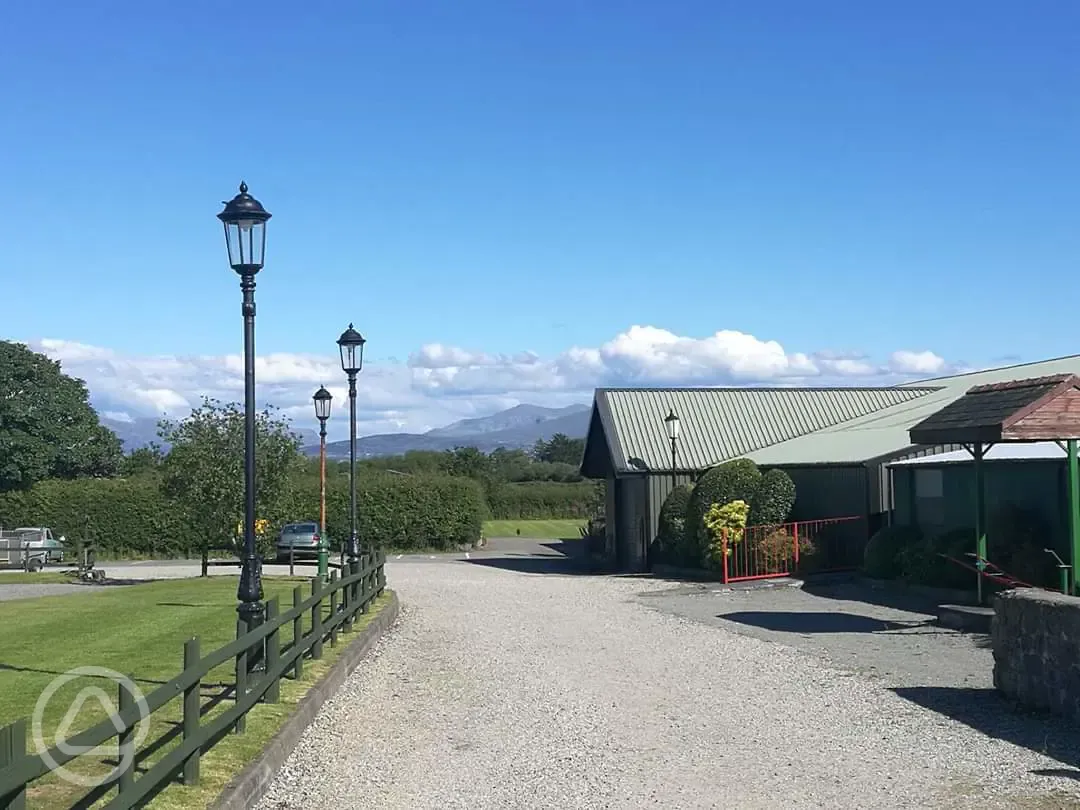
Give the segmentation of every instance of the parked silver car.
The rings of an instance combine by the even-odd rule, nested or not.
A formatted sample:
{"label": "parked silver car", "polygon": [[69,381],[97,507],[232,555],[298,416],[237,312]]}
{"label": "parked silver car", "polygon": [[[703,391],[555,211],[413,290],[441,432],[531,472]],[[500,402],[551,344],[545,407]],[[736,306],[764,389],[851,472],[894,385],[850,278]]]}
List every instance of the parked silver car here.
{"label": "parked silver car", "polygon": [[291,552],[293,559],[317,557],[320,543],[319,525],[313,521],[287,523],[282,529],[276,545],[276,553],[278,561],[288,561]]}

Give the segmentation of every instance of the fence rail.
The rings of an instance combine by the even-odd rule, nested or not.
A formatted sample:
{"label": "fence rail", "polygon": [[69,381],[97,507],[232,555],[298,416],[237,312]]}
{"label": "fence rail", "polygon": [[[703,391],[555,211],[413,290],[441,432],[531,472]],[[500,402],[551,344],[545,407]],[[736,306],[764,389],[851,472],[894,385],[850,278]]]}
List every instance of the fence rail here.
{"label": "fence rail", "polygon": [[858,567],[866,541],[866,523],[863,517],[842,517],[829,519],[793,522],[784,524],[748,526],[742,529],[724,529],[721,538],[721,578],[724,583],[786,577],[812,566],[813,570],[837,571]]}
{"label": "fence rail", "polygon": [[[301,678],[305,659],[321,659],[325,642],[335,647],[340,632],[350,631],[357,614],[365,613],[385,588],[385,552],[378,551],[331,573],[328,583],[317,577],[311,579],[309,596],[300,585],[294,589],[292,607],[282,611],[277,596],[268,601],[265,621],[253,630],[238,622],[236,640],[203,656],[197,636],[183,646],[183,671],[139,701],[126,684],[119,683],[117,711],[109,718],[71,737],[46,752],[29,752],[27,720],[21,720],[0,729],[0,808],[27,809],[27,791],[31,784],[82,755],[70,751],[88,751],[116,740],[121,764],[129,764],[98,790],[104,793],[115,789],[115,795],[103,806],[112,810],[131,809],[179,776],[184,785],[198,785],[200,757],[230,730],[243,734],[246,716],[258,702],[278,703],[282,677]],[[151,716],[174,700],[182,700],[181,742],[136,778],[135,730],[145,716]],[[200,698],[202,682],[210,672],[233,659],[235,663],[234,705],[204,722]],[[293,628],[293,642],[283,651],[279,631],[288,624]],[[251,671],[251,657],[259,657],[266,663],[262,671]]]}

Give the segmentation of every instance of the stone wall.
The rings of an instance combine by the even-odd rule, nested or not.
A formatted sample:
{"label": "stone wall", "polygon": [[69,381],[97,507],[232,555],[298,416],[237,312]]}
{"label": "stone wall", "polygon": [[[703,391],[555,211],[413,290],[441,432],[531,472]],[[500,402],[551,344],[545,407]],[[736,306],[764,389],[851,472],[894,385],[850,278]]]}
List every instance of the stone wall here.
{"label": "stone wall", "polygon": [[992,629],[992,642],[994,662],[994,684],[1001,693],[1028,708],[1050,711],[1080,722],[1080,598],[1029,588],[1022,588],[1000,593],[995,600],[995,614]]}

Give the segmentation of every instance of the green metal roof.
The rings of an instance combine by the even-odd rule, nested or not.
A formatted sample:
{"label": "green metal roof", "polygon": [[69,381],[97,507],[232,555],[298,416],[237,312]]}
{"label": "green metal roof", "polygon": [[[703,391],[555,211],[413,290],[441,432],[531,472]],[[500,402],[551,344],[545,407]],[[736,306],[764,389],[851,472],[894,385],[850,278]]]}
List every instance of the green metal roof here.
{"label": "green metal roof", "polygon": [[909,383],[901,388],[935,386],[939,389],[915,399],[842,423],[832,425],[809,434],[757,449],[746,456],[760,465],[852,464],[900,454],[916,447],[911,444],[908,432],[910,428],[962,396],[972,387],[1026,378],[1065,374],[1080,374],[1080,355]]}
{"label": "green metal roof", "polygon": [[[681,433],[677,446],[679,470],[698,470],[847,421],[926,397],[937,388],[908,386],[864,388],[673,388],[597,389],[594,400],[594,419],[599,419],[610,449],[612,464],[616,473],[671,470],[671,448],[663,420],[671,409],[680,417]],[[596,470],[587,470],[585,474],[598,474]]]}

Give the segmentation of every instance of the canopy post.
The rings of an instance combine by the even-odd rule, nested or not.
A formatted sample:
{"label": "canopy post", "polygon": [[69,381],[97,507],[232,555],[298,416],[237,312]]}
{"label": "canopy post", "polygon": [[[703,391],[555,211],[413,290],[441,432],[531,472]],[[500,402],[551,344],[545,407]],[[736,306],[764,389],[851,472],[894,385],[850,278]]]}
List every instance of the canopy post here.
{"label": "canopy post", "polygon": [[1069,514],[1069,525],[1071,541],[1071,568],[1072,584],[1071,591],[1072,595],[1078,595],[1077,578],[1077,571],[1080,564],[1080,464],[1078,464],[1077,439],[1067,439],[1067,454],[1068,460],[1067,471]]}
{"label": "canopy post", "polygon": [[975,525],[976,547],[976,564],[979,571],[977,575],[977,598],[980,605],[984,604],[984,578],[982,573],[985,568],[987,555],[984,470],[983,468],[984,446],[981,442],[973,443],[972,450],[975,485]]}

